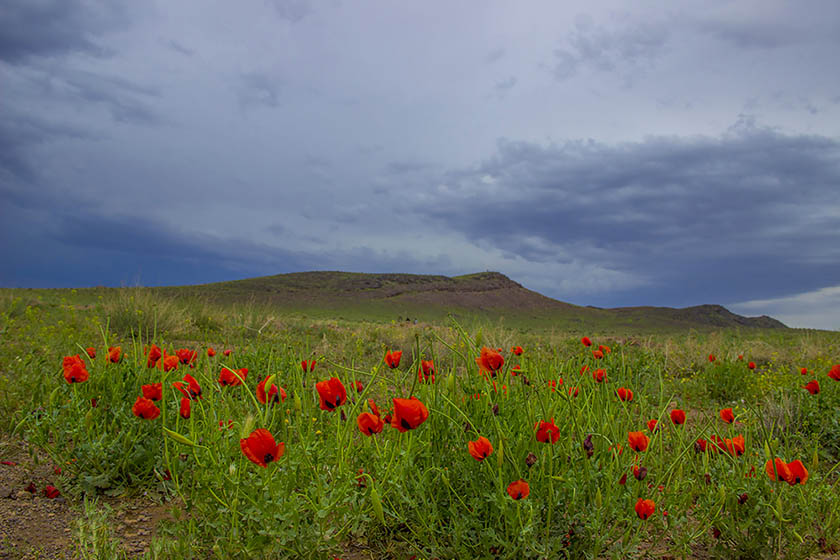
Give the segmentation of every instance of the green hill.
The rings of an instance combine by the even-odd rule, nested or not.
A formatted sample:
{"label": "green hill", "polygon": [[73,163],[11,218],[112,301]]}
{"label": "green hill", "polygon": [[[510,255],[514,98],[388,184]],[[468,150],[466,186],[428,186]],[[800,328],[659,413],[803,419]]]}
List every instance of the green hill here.
{"label": "green hill", "polygon": [[155,292],[165,296],[193,298],[220,303],[248,303],[268,305],[288,312],[317,317],[339,317],[347,319],[436,321],[451,313],[457,316],[493,319],[502,318],[511,325],[594,331],[625,329],[646,330],[745,328],[787,328],[781,322],[766,316],[750,318],[737,315],[718,305],[704,305],[679,309],[663,307],[635,307],[606,309],[578,306],[556,300],[530,290],[497,272],[486,272],[453,277],[434,275],[355,273],[323,271],[284,274],[194,286],[151,288]]}

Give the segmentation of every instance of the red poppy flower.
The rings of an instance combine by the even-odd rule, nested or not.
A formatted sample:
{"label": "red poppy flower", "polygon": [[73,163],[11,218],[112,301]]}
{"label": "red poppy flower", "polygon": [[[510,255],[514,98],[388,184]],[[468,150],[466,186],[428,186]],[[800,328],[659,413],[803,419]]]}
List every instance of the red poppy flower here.
{"label": "red poppy flower", "polygon": [[189,364],[193,362],[197,359],[197,351],[184,348],[176,350],[176,354],[182,364]]}
{"label": "red poppy flower", "polygon": [[108,358],[111,363],[117,363],[121,361],[122,357],[122,350],[120,346],[114,347],[108,347]]}
{"label": "red poppy flower", "polygon": [[138,397],[132,408],[133,414],[139,418],[144,419],[156,419],[160,414],[160,409],[156,406],[152,400],[141,396],[142,397]]}
{"label": "red poppy flower", "polygon": [[568,393],[570,397],[577,397],[579,394],[579,388],[577,387],[569,387]]}
{"label": "red poppy flower", "polygon": [[719,415],[722,420],[731,425],[734,421],[734,414],[732,408],[728,408],[720,410]]}
{"label": "red poppy flower", "polygon": [[694,448],[695,446],[695,451],[700,452],[705,452],[707,449],[707,443],[706,439],[698,438],[695,443]]}
{"label": "red poppy flower", "polygon": [[518,364],[511,367],[510,373],[512,376],[516,376],[520,374],[521,372],[521,368]]}
{"label": "red poppy flower", "polygon": [[88,347],[87,349],[86,347],[86,352],[91,359],[95,359],[96,357],[96,351],[95,347]]}
{"label": "red poppy flower", "polygon": [[515,500],[519,500],[525,498],[529,495],[530,491],[529,484],[525,481],[521,479],[513,482],[507,487],[507,493]]}
{"label": "red poppy flower", "polygon": [[741,353],[739,356],[738,354],[737,360],[739,361],[743,361],[744,357],[743,353],[742,355]]}
{"label": "red poppy flower", "polygon": [[151,368],[155,367],[162,356],[161,350],[158,346],[153,344],[148,350],[147,354],[147,368]]}
{"label": "red poppy flower", "polygon": [[603,345],[599,345],[598,350],[602,352],[605,355],[611,353],[611,349],[609,346]]}
{"label": "red poppy flower", "polygon": [[620,400],[626,402],[631,402],[633,399],[633,392],[629,389],[621,387],[616,392]]}
{"label": "red poppy flower", "polygon": [[210,357],[214,357],[216,354],[216,352],[213,347],[208,347],[207,352],[207,356]]}
{"label": "red poppy flower", "polygon": [[732,455],[739,456],[743,455],[745,452],[745,440],[743,435],[738,435],[731,439],[725,439],[727,446],[727,448]]}
{"label": "red poppy flower", "polygon": [[818,380],[812,380],[802,387],[807,390],[810,394],[814,395],[820,393],[820,386]]}
{"label": "red poppy flower", "polygon": [[180,361],[177,355],[169,355],[164,351],[162,359],[157,362],[157,367],[165,372],[168,372],[177,369],[180,363]]}
{"label": "red poppy flower", "polygon": [[221,420],[218,421],[218,430],[222,430],[226,428],[229,430],[232,428],[234,423],[232,419],[231,419],[226,422]]}
{"label": "red poppy flower", "polygon": [[625,485],[626,483],[627,475],[625,472],[620,479],[618,483],[621,485]]}
{"label": "red poppy flower", "polygon": [[179,413],[181,417],[185,419],[189,419],[191,415],[191,400],[187,397],[182,397],[180,403]]}
{"label": "red poppy flower", "polygon": [[176,382],[171,385],[182,393],[186,398],[194,400],[202,397],[202,390],[196,379],[189,374],[185,374],[183,378],[183,382]]}
{"label": "red poppy flower", "polygon": [[2,461],[0,461],[0,464],[10,466],[16,466],[17,464],[16,462],[4,460]]}
{"label": "red poppy flower", "polygon": [[[803,375],[807,375],[808,373],[808,369],[804,367],[800,369],[800,374]],[[840,368],[838,368],[838,375],[840,375]],[[829,376],[831,377],[831,372],[829,372]],[[832,370],[833,372],[835,368],[832,368]]]}
{"label": "red poppy flower", "polygon": [[494,350],[486,347],[482,347],[480,355],[475,361],[481,372],[490,372],[494,377],[496,372],[503,367],[504,359],[501,354]]}
{"label": "red poppy flower", "polygon": [[686,419],[686,414],[684,410],[679,409],[675,409],[671,411],[670,416],[672,423],[676,425],[681,425],[685,423]]}
{"label": "red poppy flower", "polygon": [[628,432],[628,441],[632,449],[637,452],[644,452],[648,447],[649,439],[643,432],[639,431],[640,432]]}
{"label": "red poppy flower", "polygon": [[354,387],[358,393],[361,393],[362,392],[364,388],[363,384],[359,381],[354,381],[353,384]]}
{"label": "red poppy flower", "polygon": [[522,347],[520,346],[515,346],[511,348],[511,353],[518,356],[522,355],[524,351]]}
{"label": "red poppy flower", "polygon": [[380,433],[384,427],[384,422],[379,416],[368,412],[362,412],[357,418],[357,425],[360,431],[367,436],[371,436],[376,433]]}
{"label": "red poppy flower", "polygon": [[645,520],[649,518],[655,511],[655,501],[639,498],[635,506],[635,510],[637,514],[640,519]]}
{"label": "red poppy flower", "polygon": [[787,464],[789,476],[786,480],[792,486],[798,484],[805,484],[809,475],[808,471],[799,459]]}
{"label": "red poppy flower", "polygon": [[600,383],[604,382],[606,373],[604,369],[598,369],[593,372],[593,379],[598,383]]}
{"label": "red poppy flower", "polygon": [[475,441],[468,441],[468,451],[471,456],[477,460],[481,461],[488,457],[493,451],[492,445],[486,437],[481,436]]}
{"label": "red poppy flower", "polygon": [[[775,461],[767,461],[765,465],[765,471],[770,479],[776,481],[788,481],[791,477],[791,471],[785,461],[780,458],[775,458]],[[775,473],[774,470],[774,465],[775,467]]]}
{"label": "red poppy flower", "polygon": [[316,383],[316,389],[319,395],[320,401],[320,408],[323,410],[332,411],[346,402],[347,396],[346,390],[340,379],[333,377],[327,380]]}
{"label": "red poppy flower", "polygon": [[[840,364],[836,364],[829,370],[828,375],[830,378],[836,381],[840,381]],[[803,375],[807,374],[807,369],[803,368],[802,373]]]}
{"label": "red poppy flower", "polygon": [[391,426],[402,432],[412,429],[415,429],[424,422],[428,418],[429,412],[423,403],[414,396],[409,399],[393,398],[394,412],[391,422]]}
{"label": "red poppy flower", "polygon": [[601,359],[604,357],[604,353],[600,350],[596,350],[592,352],[593,357],[596,359]]}
{"label": "red poppy flower", "polygon": [[708,358],[709,362],[715,362],[716,360],[716,358],[714,354],[709,354]]}
{"label": "red poppy flower", "polygon": [[223,355],[226,357],[230,356],[232,352],[232,350],[231,349],[227,349],[223,351]]}
{"label": "red poppy flower", "polygon": [[742,435],[737,436],[734,438],[721,438],[713,434],[711,438],[719,451],[727,453],[733,456],[742,456],[745,450],[745,441]]}
{"label": "red poppy flower", "polygon": [[375,416],[380,416],[380,414],[378,408],[373,399],[368,399],[367,403],[370,410]]}
{"label": "red poppy flower", "polygon": [[419,384],[420,383],[428,382],[435,383],[435,377],[434,372],[429,375],[424,375],[422,369],[423,368],[419,368],[417,376]]}
{"label": "red poppy flower", "polygon": [[306,361],[308,360],[303,360],[301,363],[302,370],[305,372],[310,372],[314,371],[316,364],[316,360]]}
{"label": "red poppy flower", "polygon": [[748,362],[747,366],[750,370],[754,370],[756,368],[756,364],[754,362],[750,361],[751,362]]}
{"label": "red poppy flower", "polygon": [[550,422],[542,421],[535,423],[536,437],[538,442],[555,444],[559,440],[560,434],[559,428],[554,423],[554,418],[552,418]]}
{"label": "red poppy flower", "polygon": [[86,368],[86,365],[82,358],[78,355],[64,357],[63,362],[63,373],[65,380],[69,383],[79,383],[87,381],[89,378],[89,373]]}
{"label": "red poppy flower", "polygon": [[269,431],[265,429],[256,429],[248,438],[240,439],[240,446],[243,453],[248,459],[254,463],[263,467],[267,467],[268,463],[274,462],[284,455],[285,447],[284,442],[275,443],[275,439]]}
{"label": "red poppy flower", "polygon": [[384,359],[385,363],[390,369],[394,369],[399,367],[400,362],[402,354],[402,351],[390,351],[385,353],[386,354]]}
{"label": "red poppy flower", "polygon": [[647,422],[647,426],[650,432],[652,432],[656,431],[657,427],[658,420],[656,419],[652,419]]}
{"label": "red poppy flower", "polygon": [[433,361],[429,360],[421,360],[421,366],[418,370],[418,381],[422,382],[430,379],[433,384],[435,381],[435,367]]}
{"label": "red poppy flower", "polygon": [[218,381],[223,386],[236,386],[241,385],[246,378],[248,373],[248,368],[241,368],[235,372],[227,368],[222,368]]}
{"label": "red poppy flower", "polygon": [[43,495],[49,499],[54,499],[58,497],[60,493],[58,489],[51,485],[47,485],[43,490]]}
{"label": "red poppy flower", "polygon": [[585,347],[589,347],[592,345],[592,341],[587,337],[585,336],[581,338],[581,342]]}
{"label": "red poppy flower", "polygon": [[271,375],[268,375],[257,385],[256,394],[258,401],[263,404],[284,402],[287,396],[284,389],[272,383],[267,393],[265,385]]}
{"label": "red poppy flower", "polygon": [[148,399],[154,401],[158,401],[162,399],[162,383],[152,383],[154,384],[143,385],[141,388],[143,396]]}

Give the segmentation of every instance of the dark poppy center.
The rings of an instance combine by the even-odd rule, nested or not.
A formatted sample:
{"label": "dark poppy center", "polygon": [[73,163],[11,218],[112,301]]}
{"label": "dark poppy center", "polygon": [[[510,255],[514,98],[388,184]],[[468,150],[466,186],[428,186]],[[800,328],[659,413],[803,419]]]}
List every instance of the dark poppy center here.
{"label": "dark poppy center", "polygon": [[521,491],[517,493],[516,499],[518,500],[522,498],[522,493]]}
{"label": "dark poppy center", "polygon": [[369,427],[368,430],[368,435],[373,435],[373,432],[372,427]]}
{"label": "dark poppy center", "polygon": [[335,407],[331,402],[327,401],[325,401],[325,405],[327,406],[329,410],[333,410]]}
{"label": "dark poppy center", "polygon": [[407,419],[402,418],[400,421],[401,426],[407,430],[408,430],[412,429],[411,425],[405,420]]}
{"label": "dark poppy center", "polygon": [[264,461],[265,463],[269,463],[274,461],[274,458],[273,454],[269,453],[266,453],[264,457]]}
{"label": "dark poppy center", "polygon": [[799,484],[801,480],[800,477],[796,477],[795,479],[795,483],[798,484]]}
{"label": "dark poppy center", "polygon": [[341,402],[341,397],[342,396],[338,395],[335,398],[335,406],[340,406]]}

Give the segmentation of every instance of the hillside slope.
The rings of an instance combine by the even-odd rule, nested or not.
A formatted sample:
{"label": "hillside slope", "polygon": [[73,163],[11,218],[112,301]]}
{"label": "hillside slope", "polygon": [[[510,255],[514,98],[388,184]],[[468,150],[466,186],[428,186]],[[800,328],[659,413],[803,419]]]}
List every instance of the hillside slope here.
{"label": "hillside slope", "polygon": [[284,274],[194,286],[155,288],[160,293],[173,296],[192,297],[219,302],[250,302],[275,306],[284,310],[322,316],[339,315],[357,318],[388,319],[418,318],[423,319],[436,319],[450,312],[459,315],[470,314],[489,317],[502,317],[516,324],[525,321],[543,326],[553,324],[560,328],[600,329],[629,328],[637,329],[732,328],[787,328],[781,322],[766,316],[750,318],[735,314],[720,305],[704,305],[678,309],[663,307],[636,307],[605,309],[578,306],[556,300],[530,290],[497,272],[486,272],[454,277],[406,274],[376,274],[321,271]]}

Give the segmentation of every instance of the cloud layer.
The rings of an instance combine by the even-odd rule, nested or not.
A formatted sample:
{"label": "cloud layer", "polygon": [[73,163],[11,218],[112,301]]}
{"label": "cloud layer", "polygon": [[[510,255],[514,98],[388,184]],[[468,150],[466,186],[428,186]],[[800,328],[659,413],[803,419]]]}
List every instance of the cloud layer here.
{"label": "cloud layer", "polygon": [[826,326],[840,306],[830,294],[840,277],[840,77],[834,69],[840,41],[840,6],[815,0],[806,11],[784,2],[689,2],[678,12],[611,1],[595,7],[537,3],[527,12],[500,1],[477,4],[369,5],[281,0],[236,4],[15,0],[0,9],[0,241],[0,258],[16,265],[0,270],[0,285],[55,286],[194,283],[311,269],[457,274],[498,269],[531,288],[566,301],[604,306],[721,303],[758,314],[778,312],[794,324]]}

